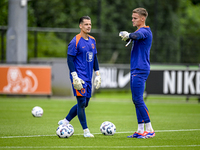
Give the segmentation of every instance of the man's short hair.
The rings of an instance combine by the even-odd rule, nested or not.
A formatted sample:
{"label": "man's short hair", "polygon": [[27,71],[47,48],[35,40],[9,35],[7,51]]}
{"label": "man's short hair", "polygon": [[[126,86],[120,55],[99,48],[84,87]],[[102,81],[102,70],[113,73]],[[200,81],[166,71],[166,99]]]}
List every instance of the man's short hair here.
{"label": "man's short hair", "polygon": [[79,19],[79,24],[81,24],[82,23],[84,19],[90,20],[92,19],[88,16],[84,16]]}
{"label": "man's short hair", "polygon": [[132,13],[136,13],[140,15],[145,17],[146,19],[148,15],[148,14],[147,10],[144,8],[137,8],[135,9],[134,9]]}

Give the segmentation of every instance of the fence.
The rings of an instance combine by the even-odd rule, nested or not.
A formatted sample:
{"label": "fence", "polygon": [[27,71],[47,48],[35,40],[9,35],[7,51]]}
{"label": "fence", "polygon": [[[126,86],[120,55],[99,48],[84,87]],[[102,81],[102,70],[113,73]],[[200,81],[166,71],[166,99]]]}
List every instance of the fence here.
{"label": "fence", "polygon": [[[68,44],[74,36],[80,32],[80,29],[68,28],[32,28],[28,27],[28,61],[30,58],[47,57],[60,57],[65,58],[67,55],[67,48]],[[200,36],[198,35],[195,37],[189,38],[188,36],[186,37],[177,38],[177,40],[168,40],[164,38],[157,38],[157,41],[153,40],[150,57],[150,61],[153,63],[195,63],[199,63],[200,57],[200,53],[199,49],[200,45],[199,40],[200,42]],[[105,33],[100,30],[92,29],[91,35],[95,37],[97,42],[98,58],[100,63],[121,64],[130,64],[130,57],[131,43],[128,47],[124,47],[126,43],[119,38],[118,33]],[[1,38],[0,43],[1,43],[0,58],[2,63],[6,63],[6,35],[7,27],[1,25],[0,30],[1,34]]]}

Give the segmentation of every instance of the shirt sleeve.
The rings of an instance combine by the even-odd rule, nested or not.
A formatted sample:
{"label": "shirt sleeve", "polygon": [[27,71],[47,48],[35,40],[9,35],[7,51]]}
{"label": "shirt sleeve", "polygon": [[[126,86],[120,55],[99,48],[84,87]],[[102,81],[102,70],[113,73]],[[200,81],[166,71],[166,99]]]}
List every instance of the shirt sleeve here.
{"label": "shirt sleeve", "polygon": [[72,56],[76,56],[77,51],[76,46],[76,40],[74,37],[68,45],[68,50],[67,54]]}
{"label": "shirt sleeve", "polygon": [[129,36],[130,39],[135,40],[143,39],[144,37],[143,33],[138,31],[138,32],[131,33]]}
{"label": "shirt sleeve", "polygon": [[95,53],[94,58],[94,71],[98,71],[99,70],[99,66],[97,56]]}
{"label": "shirt sleeve", "polygon": [[75,67],[74,62],[75,56],[69,55],[67,55],[67,62],[70,72],[70,73],[75,71]]}

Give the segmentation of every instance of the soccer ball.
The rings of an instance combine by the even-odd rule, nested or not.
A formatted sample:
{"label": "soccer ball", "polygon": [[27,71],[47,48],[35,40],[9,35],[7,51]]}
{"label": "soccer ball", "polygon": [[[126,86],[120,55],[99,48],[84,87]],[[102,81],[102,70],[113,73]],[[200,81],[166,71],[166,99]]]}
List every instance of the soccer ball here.
{"label": "soccer ball", "polygon": [[68,125],[62,125],[58,126],[57,130],[56,131],[57,136],[60,138],[68,138],[73,135],[74,131],[74,129],[72,125],[70,124],[66,124]]}
{"label": "soccer ball", "polygon": [[107,135],[114,135],[116,131],[116,127],[112,122],[106,121],[102,123],[100,127],[100,130],[102,134]]}
{"label": "soccer ball", "polygon": [[41,107],[37,106],[35,106],[32,110],[32,115],[35,117],[42,117],[43,113],[43,109]]}

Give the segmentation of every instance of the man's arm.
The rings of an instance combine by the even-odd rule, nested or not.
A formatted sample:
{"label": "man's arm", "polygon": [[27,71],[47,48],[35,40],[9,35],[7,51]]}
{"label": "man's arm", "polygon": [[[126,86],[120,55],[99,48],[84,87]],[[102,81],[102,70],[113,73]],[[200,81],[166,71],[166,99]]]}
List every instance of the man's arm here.
{"label": "man's arm", "polygon": [[99,88],[101,84],[101,79],[99,70],[99,66],[97,56],[95,53],[94,58],[94,69],[96,77],[95,77],[94,81],[94,85],[96,89],[100,89]]}
{"label": "man's arm", "polygon": [[129,33],[126,31],[121,31],[119,34],[119,35],[122,39],[122,40],[127,42],[126,46],[125,44],[126,48],[133,40],[135,40],[143,39],[143,34],[141,32],[137,32]]}
{"label": "man's arm", "polygon": [[133,32],[135,33],[130,33],[129,35],[129,39],[136,40],[143,39],[143,34],[140,32],[135,32],[137,33]]}
{"label": "man's arm", "polygon": [[74,61],[75,57],[76,56],[68,55],[67,56],[67,61],[70,72],[70,73],[75,71]]}
{"label": "man's arm", "polygon": [[81,85],[85,83],[82,79],[78,77],[77,72],[76,73],[74,62],[75,56],[69,55],[67,55],[67,61],[69,69],[73,79],[73,85],[75,89],[80,90],[84,87]]}
{"label": "man's arm", "polygon": [[98,71],[99,70],[99,66],[97,56],[95,53],[94,58],[94,71]]}
{"label": "man's arm", "polygon": [[121,31],[119,34],[119,35],[122,39],[124,41],[129,41],[130,39],[133,40],[138,40],[143,38],[143,34],[141,32],[137,32],[129,33],[126,31]]}

